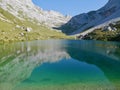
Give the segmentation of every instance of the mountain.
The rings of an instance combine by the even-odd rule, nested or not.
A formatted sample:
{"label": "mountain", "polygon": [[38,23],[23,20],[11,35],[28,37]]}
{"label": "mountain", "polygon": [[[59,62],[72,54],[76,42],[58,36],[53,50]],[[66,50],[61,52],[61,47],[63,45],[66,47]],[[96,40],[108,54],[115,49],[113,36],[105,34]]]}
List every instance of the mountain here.
{"label": "mountain", "polygon": [[9,12],[18,18],[21,19],[21,20],[26,18],[27,19],[31,21],[38,21],[36,22],[41,23],[51,27],[59,26],[60,25],[67,22],[70,18],[71,17],[65,16],[63,15],[58,12],[52,11],[53,10],[47,11],[43,10],[43,9],[38,7],[33,4],[32,0],[0,0],[0,7]]}
{"label": "mountain", "polygon": [[72,35],[81,33],[82,32],[83,32],[82,35],[85,35],[95,30],[96,29],[109,25],[109,23],[111,23],[115,22],[120,21],[120,0],[109,0],[107,4],[101,8],[96,11],[89,11],[91,12],[81,14],[74,17],[72,17],[70,21],[64,25],[62,27],[64,33]]}
{"label": "mountain", "polygon": [[47,39],[56,38],[69,38],[69,37],[62,33],[57,31],[57,30],[52,29],[52,27],[56,27],[62,24],[67,22],[70,18],[69,16],[65,16],[57,12],[53,11],[45,11],[38,7],[33,4],[31,0],[0,0],[0,42],[7,42],[18,41],[35,40]]}

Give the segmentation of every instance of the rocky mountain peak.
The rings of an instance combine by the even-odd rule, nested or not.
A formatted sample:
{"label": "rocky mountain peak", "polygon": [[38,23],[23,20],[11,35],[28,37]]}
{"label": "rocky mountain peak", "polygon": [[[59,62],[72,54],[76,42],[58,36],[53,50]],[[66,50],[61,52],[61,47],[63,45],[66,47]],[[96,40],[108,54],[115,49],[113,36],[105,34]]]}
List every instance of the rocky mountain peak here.
{"label": "rocky mountain peak", "polygon": [[55,27],[65,23],[70,19],[70,17],[66,17],[63,15],[57,12],[53,11],[46,11],[41,8],[34,5],[32,1],[33,0],[1,0],[0,3],[0,7],[4,9],[5,10],[6,10],[12,14],[20,19],[24,19],[26,18],[30,20],[31,21],[36,21],[41,24],[44,24],[51,27]]}

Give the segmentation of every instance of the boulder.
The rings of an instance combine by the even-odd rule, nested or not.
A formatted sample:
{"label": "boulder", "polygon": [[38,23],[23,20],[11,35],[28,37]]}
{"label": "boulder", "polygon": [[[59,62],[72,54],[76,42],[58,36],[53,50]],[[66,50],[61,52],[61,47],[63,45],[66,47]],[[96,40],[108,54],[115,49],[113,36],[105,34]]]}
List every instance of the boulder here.
{"label": "boulder", "polygon": [[32,28],[27,27],[25,31],[29,32],[33,29]]}
{"label": "boulder", "polygon": [[102,31],[116,31],[118,29],[112,26],[106,26],[102,28]]}
{"label": "boulder", "polygon": [[16,28],[21,28],[21,26],[17,25],[16,24]]}

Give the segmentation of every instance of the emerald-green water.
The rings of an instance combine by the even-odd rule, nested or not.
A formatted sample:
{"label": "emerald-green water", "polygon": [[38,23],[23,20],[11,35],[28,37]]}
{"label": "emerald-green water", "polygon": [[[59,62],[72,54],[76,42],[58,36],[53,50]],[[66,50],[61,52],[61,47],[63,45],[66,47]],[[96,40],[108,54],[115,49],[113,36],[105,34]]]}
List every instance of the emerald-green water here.
{"label": "emerald-green water", "polygon": [[67,40],[46,40],[44,41],[39,41],[25,42],[6,44],[0,45],[0,90],[120,90],[120,43],[112,42],[87,41]]}

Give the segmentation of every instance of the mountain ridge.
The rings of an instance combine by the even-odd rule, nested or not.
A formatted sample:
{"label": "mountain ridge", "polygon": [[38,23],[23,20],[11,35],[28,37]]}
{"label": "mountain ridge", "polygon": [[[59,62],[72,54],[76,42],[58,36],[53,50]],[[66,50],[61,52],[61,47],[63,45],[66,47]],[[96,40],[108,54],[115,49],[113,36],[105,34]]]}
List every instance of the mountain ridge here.
{"label": "mountain ridge", "polygon": [[[105,26],[112,22],[116,22],[118,20],[119,22],[120,18],[120,0],[109,0],[107,4],[101,8],[95,11],[90,11],[90,12],[77,15],[74,17],[72,17],[72,18],[69,22],[62,26],[63,32],[70,35],[74,35],[77,34],[82,33],[83,35],[93,31],[97,28],[100,28]],[[84,32],[85,30],[85,34]]]}
{"label": "mountain ridge", "polygon": [[43,24],[47,26],[52,27],[60,26],[60,25],[65,23],[72,17],[65,16],[59,13],[60,12],[51,11],[53,10],[47,11],[46,11],[39,7],[33,4],[32,0],[22,0],[24,1],[20,0],[1,0],[0,3],[0,7],[12,14],[18,18],[22,20],[22,19],[27,18],[29,20],[34,20],[38,22],[38,24]]}
{"label": "mountain ridge", "polygon": [[[55,25],[54,23],[49,24],[49,22],[47,22],[47,21],[49,21],[49,20],[47,20],[47,18],[46,18],[46,21],[49,25],[47,25],[45,23],[43,23],[44,22],[38,19],[38,20],[36,20],[38,18],[36,17],[36,19],[33,18],[30,18],[27,15],[32,15],[32,14],[35,15],[33,14],[34,12],[31,12],[31,14],[26,13],[25,11],[24,12],[20,12],[18,13],[17,9],[16,8],[21,8],[21,7],[19,7],[20,5],[25,4],[24,6],[26,5],[25,1],[27,2],[27,1],[30,1],[30,0],[25,0],[24,2],[21,2],[20,0],[11,0],[11,1],[8,0],[0,0],[0,43],[3,43],[3,42],[14,42],[15,41],[45,40],[45,39],[53,39],[54,38],[54,39],[65,39],[66,38],[68,39],[69,38],[70,39],[71,37],[69,38],[69,36],[67,36],[59,31],[59,32],[57,30],[51,28],[52,26],[57,26],[57,24],[60,24],[60,22],[56,23]],[[8,4],[10,2],[12,4],[14,3],[15,5],[12,6],[10,4]],[[19,6],[15,7],[17,4],[20,4]],[[25,9],[29,12],[29,9],[28,8]],[[11,7],[11,11],[9,10],[10,8]],[[11,1],[15,1],[12,3]],[[34,6],[34,4],[33,5],[35,8],[36,6]],[[53,22],[56,21],[52,18],[54,20]],[[9,2],[6,2],[6,1],[9,1]],[[47,12],[45,11],[44,13]],[[18,15],[15,14],[17,13]],[[15,4],[16,2],[17,4]],[[22,9],[20,9],[21,11]],[[26,16],[25,14],[27,14]],[[18,2],[18,1],[20,1]],[[23,3],[21,4],[21,3]],[[39,8],[38,9],[39,10]],[[14,10],[12,11],[12,10]],[[14,12],[12,13],[12,12]],[[41,18],[43,18],[41,17]],[[2,1],[3,1],[3,2]],[[20,2],[21,2],[21,3]],[[4,4],[5,3],[5,4]],[[31,4],[30,4],[31,5]],[[9,7],[9,8],[8,8]],[[6,9],[5,9],[6,8]],[[19,10],[19,9],[18,9]],[[33,10],[33,9],[32,9]],[[25,12],[25,13],[24,12]],[[37,14],[38,15],[38,14]],[[21,15],[21,16],[20,16]],[[57,17],[57,16],[56,16]]]}

